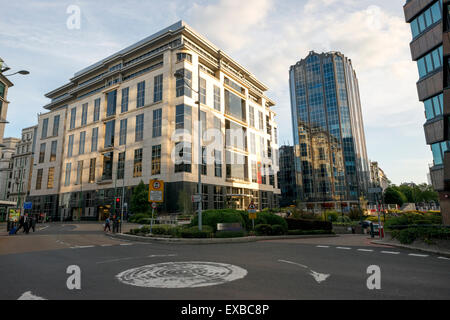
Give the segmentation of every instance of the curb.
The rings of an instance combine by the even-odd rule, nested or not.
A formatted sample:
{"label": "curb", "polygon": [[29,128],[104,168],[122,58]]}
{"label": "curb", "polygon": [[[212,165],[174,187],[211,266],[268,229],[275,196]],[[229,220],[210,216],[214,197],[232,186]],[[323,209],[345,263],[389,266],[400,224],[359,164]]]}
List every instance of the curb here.
{"label": "curb", "polygon": [[450,257],[450,252],[446,251],[441,251],[433,249],[431,249],[419,248],[411,245],[407,245],[396,243],[388,243],[381,240],[374,240],[370,242],[376,244],[382,244],[389,245],[395,247],[408,249],[429,253],[435,254],[447,257]]}
{"label": "curb", "polygon": [[228,238],[197,239],[181,238],[168,238],[146,237],[132,235],[120,234],[106,234],[108,237],[131,241],[150,242],[162,243],[183,244],[216,244],[239,243],[244,243],[261,241],[266,240],[299,239],[318,238],[339,237],[336,235],[319,235],[277,236],[256,236],[250,237]]}

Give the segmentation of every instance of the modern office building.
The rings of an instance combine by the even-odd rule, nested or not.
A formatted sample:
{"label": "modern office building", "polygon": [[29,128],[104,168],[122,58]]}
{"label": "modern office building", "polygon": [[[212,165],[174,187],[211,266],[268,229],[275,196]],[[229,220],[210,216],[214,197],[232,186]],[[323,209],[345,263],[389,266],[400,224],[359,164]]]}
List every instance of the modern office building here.
{"label": "modern office building", "polygon": [[279,149],[279,168],[278,177],[279,187],[281,191],[281,197],[280,206],[284,207],[292,205],[296,205],[297,195],[297,189],[295,169],[294,146],[283,145]]}
{"label": "modern office building", "polygon": [[[52,100],[44,107],[48,112],[39,115],[30,197],[34,212],[59,217],[71,217],[75,219],[102,219],[115,210],[115,198],[125,196],[121,203],[129,203],[132,189],[142,181],[148,186],[150,179],[157,178],[165,181],[165,201],[160,207],[163,212],[192,211],[191,195],[197,193],[198,169],[198,151],[202,150],[201,171],[203,187],[203,209],[233,207],[244,209],[253,201],[260,209],[278,206],[280,193],[277,187],[278,151],[276,115],[272,109],[275,103],[264,94],[269,89],[242,66],[187,25],[180,21],[76,73],[69,82],[45,95]],[[200,100],[202,143],[198,145],[197,134],[199,129],[197,100]],[[176,78],[175,73],[185,78]]]}
{"label": "modern office building", "polygon": [[290,67],[290,85],[294,143],[295,164],[297,187],[297,197],[310,209],[333,208],[346,210],[352,206],[358,206],[361,197],[367,197],[367,192],[370,181],[369,162],[367,156],[366,145],[359,93],[358,81],[350,59],[338,52],[321,53],[310,52],[308,56]]}
{"label": "modern office building", "polygon": [[16,149],[15,154],[11,156],[12,168],[12,176],[8,184],[8,200],[17,203],[17,208],[22,208],[25,201],[31,190],[31,178],[34,153],[34,139],[37,129],[37,125],[22,129],[22,138],[16,145]]}
{"label": "modern office building", "polygon": [[[424,127],[426,142],[430,146],[433,157],[433,162],[430,166],[430,174],[433,188],[440,193],[440,199],[444,222],[450,225],[450,159],[447,154],[449,146],[448,117],[450,113],[448,107],[450,103],[450,96],[443,91],[448,85],[448,75],[445,70],[448,70],[448,56],[450,52],[448,32],[449,28],[448,9],[448,4],[445,0],[445,10],[442,11],[443,5],[442,0],[408,0],[404,6],[405,21],[411,25],[412,39],[410,45],[412,60],[417,62],[419,78],[417,82],[417,88],[419,100],[424,103],[424,108],[426,121]],[[442,12],[445,12],[444,19],[444,24]]]}

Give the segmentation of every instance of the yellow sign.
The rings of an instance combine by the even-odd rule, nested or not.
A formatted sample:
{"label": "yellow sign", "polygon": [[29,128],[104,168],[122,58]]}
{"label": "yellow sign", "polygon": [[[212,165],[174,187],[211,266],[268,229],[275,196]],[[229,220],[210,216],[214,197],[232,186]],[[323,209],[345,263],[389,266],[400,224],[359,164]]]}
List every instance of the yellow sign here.
{"label": "yellow sign", "polygon": [[158,202],[160,203],[164,201],[164,181],[162,180],[154,179],[149,181],[149,202]]}
{"label": "yellow sign", "polygon": [[249,212],[249,219],[256,219],[257,217],[257,213],[255,212]]}
{"label": "yellow sign", "polygon": [[10,209],[9,212],[9,221],[14,222],[18,222],[20,217],[20,209]]}

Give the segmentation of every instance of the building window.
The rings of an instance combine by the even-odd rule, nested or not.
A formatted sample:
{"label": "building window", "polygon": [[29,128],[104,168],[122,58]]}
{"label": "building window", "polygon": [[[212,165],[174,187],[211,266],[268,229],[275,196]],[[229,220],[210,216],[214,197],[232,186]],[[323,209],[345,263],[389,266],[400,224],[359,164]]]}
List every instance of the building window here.
{"label": "building window", "polygon": [[152,146],[152,175],[156,175],[161,174],[161,145],[154,145],[156,146]]}
{"label": "building window", "polygon": [[244,88],[234,81],[229,79],[230,78],[225,77],[224,79],[224,83],[238,92],[244,95],[245,95],[245,88]]}
{"label": "building window", "polygon": [[79,149],[79,154],[81,155],[85,153],[85,145],[86,131],[82,131],[84,132],[80,132]]}
{"label": "building window", "polygon": [[203,146],[202,147],[202,156],[201,173],[203,175],[207,175],[207,148]]}
{"label": "building window", "polygon": [[128,111],[129,89],[128,87],[122,89],[121,106],[121,113]]}
{"label": "building window", "polygon": [[413,39],[417,38],[420,35],[431,26],[433,25],[442,19],[441,10],[441,1],[436,1],[435,3],[420,15],[413,20],[410,25],[413,37]]}
{"label": "building window", "polygon": [[118,160],[117,175],[117,179],[124,179],[125,160],[125,152],[122,152],[118,154]]}
{"label": "building window", "polygon": [[58,136],[59,129],[60,115],[56,115],[54,118],[53,126],[53,130],[52,135],[54,136]]}
{"label": "building window", "polygon": [[43,169],[38,169],[37,173],[36,184],[36,190],[41,190],[42,180],[43,173]]}
{"label": "building window", "polygon": [[159,137],[161,136],[162,122],[162,109],[155,109],[157,110],[153,110],[153,120],[152,133],[152,137]]}
{"label": "building window", "polygon": [[262,158],[265,157],[265,147],[264,138],[260,136],[260,146],[259,151],[260,149],[260,155]]}
{"label": "building window", "polygon": [[222,191],[222,187],[218,186],[215,186],[214,189],[214,209],[223,209],[224,207],[224,196]]}
{"label": "building window", "polygon": [[91,158],[90,161],[89,178],[89,183],[95,183],[95,178],[96,162],[96,158]]}
{"label": "building window", "polygon": [[110,120],[112,121],[106,122],[105,127],[105,142],[104,147],[106,148],[110,147],[114,147],[115,128],[115,120]]}
{"label": "building window", "polygon": [[120,126],[119,141],[119,145],[124,145],[126,144],[127,132],[127,119],[122,119],[124,120],[120,120]]}
{"label": "building window", "polygon": [[139,114],[141,115],[136,116],[136,121],[135,136],[135,140],[136,142],[141,141],[143,140],[144,132],[144,114]]}
{"label": "building window", "polygon": [[248,157],[234,152],[226,151],[226,175],[227,179],[237,179],[246,181],[248,178]]}
{"label": "building window", "polygon": [[424,78],[426,76],[430,73],[439,68],[442,67],[443,59],[443,47],[441,46],[434,50],[424,56],[418,60],[418,67],[420,79]]}
{"label": "building window", "polygon": [[233,93],[227,90],[225,90],[225,113],[238,119],[241,121],[246,122],[246,101]]}
{"label": "building window", "polygon": [[112,176],[113,160],[113,152],[108,152],[103,155],[103,169],[102,180],[112,180]]}
{"label": "building window", "polygon": [[101,99],[99,98],[95,100],[94,107],[93,122],[95,122],[99,121],[100,111],[100,105]]}
{"label": "building window", "polygon": [[45,159],[45,155],[46,143],[42,143],[40,146],[39,161],[39,163],[43,163]]}
{"label": "building window", "polygon": [[443,95],[442,93],[438,95],[424,101],[426,118],[428,120],[430,120],[442,114],[443,114]]}
{"label": "building window", "polygon": [[82,111],[81,126],[86,125],[87,123],[88,104],[89,103],[86,103],[82,105]]}
{"label": "building window", "polygon": [[72,157],[73,151],[74,136],[73,134],[69,136],[68,146],[67,157]]}
{"label": "building window", "polygon": [[269,136],[272,136],[272,134],[270,122],[270,117],[268,116],[266,116],[266,126],[267,134],[269,134]]}
{"label": "building window", "polygon": [[181,129],[179,130],[183,129],[188,132],[191,133],[192,123],[191,111],[191,107],[186,105],[177,105],[176,107],[175,128],[176,130]]}
{"label": "building window", "polygon": [[70,127],[70,129],[74,129],[75,128],[76,118],[76,107],[72,108],[71,110]]}
{"label": "building window", "polygon": [[250,136],[250,150],[251,154],[256,154],[256,137],[255,133],[252,133],[251,131]]}
{"label": "building window", "polygon": [[200,115],[201,131],[201,136],[202,140],[205,139],[205,140],[209,138],[206,136],[207,132],[207,116],[206,112],[202,111],[200,111]]}
{"label": "building window", "polygon": [[137,108],[143,107],[145,104],[145,81],[144,81],[137,83]]}
{"label": "building window", "polygon": [[227,147],[232,146],[230,147],[238,148],[242,150],[247,151],[247,128],[244,127],[233,122],[229,120],[225,120],[226,138],[226,145]]}
{"label": "building window", "polygon": [[162,101],[163,85],[163,74],[154,77],[154,102],[157,102]]}
{"label": "building window", "polygon": [[215,173],[215,177],[222,177],[222,152],[219,150],[214,150],[214,161]]}
{"label": "building window", "polygon": [[52,141],[51,145],[51,149],[50,162],[56,161],[57,145],[57,140],[53,141]]}
{"label": "building window", "polygon": [[252,159],[251,163],[252,177],[252,181],[253,183],[257,183],[258,179],[257,178],[257,166],[256,161],[253,161]]}
{"label": "building window", "polygon": [[267,142],[267,156],[268,158],[272,158],[272,152],[271,143],[268,139]]}
{"label": "building window", "polygon": [[70,184],[71,168],[71,163],[66,163],[65,177],[65,181],[64,185],[67,186],[71,185]]}
{"label": "building window", "polygon": [[206,80],[202,78],[200,78],[200,103],[207,105],[206,104]]}
{"label": "building window", "polygon": [[249,123],[251,127],[255,127],[255,117],[254,108],[253,106],[249,106]]}
{"label": "building window", "polygon": [[134,153],[134,162],[133,177],[141,177],[142,175],[142,166],[143,150],[141,147],[140,149],[136,149]]}
{"label": "building window", "polygon": [[266,173],[266,166],[264,163],[261,171],[261,178],[262,184],[267,184]]}
{"label": "building window", "polygon": [[113,90],[115,91],[108,92],[107,95],[107,110],[106,115],[107,117],[112,116],[116,114],[116,104],[117,94],[117,90]]}
{"label": "building window", "polygon": [[76,184],[82,184],[83,168],[83,160],[77,162],[77,173]]}
{"label": "building window", "polygon": [[54,185],[54,169],[56,168],[52,167],[48,169],[48,174],[47,189],[52,189]]}
{"label": "building window", "polygon": [[97,151],[98,143],[98,127],[92,129],[91,146],[91,152],[93,152]]}
{"label": "building window", "polygon": [[221,109],[221,90],[219,86],[214,85],[214,109],[220,111]]}
{"label": "building window", "polygon": [[192,156],[191,144],[190,142],[186,142],[182,141],[184,142],[177,142],[175,145],[175,173],[182,172],[191,172]]}
{"label": "building window", "polygon": [[186,60],[192,63],[192,55],[188,53],[186,53],[180,52],[182,53],[177,53],[177,62],[180,62]]}
{"label": "building window", "polygon": [[264,124],[263,113],[260,111],[258,111],[259,117],[259,130],[264,130]]}
{"label": "building window", "polygon": [[47,118],[43,120],[42,130],[41,135],[41,139],[43,139],[47,138],[48,124],[48,118]]}
{"label": "building window", "polygon": [[191,97],[192,97],[192,93],[190,87],[192,87],[192,72],[186,69],[181,69],[176,72],[183,75],[183,78],[177,78],[176,81],[176,97],[184,96]]}

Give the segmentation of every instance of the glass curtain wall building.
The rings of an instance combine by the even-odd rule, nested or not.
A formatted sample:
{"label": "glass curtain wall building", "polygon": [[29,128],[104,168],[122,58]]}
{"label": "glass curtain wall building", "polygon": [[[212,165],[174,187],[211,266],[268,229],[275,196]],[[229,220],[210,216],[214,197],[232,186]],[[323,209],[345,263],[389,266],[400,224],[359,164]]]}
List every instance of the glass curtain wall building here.
{"label": "glass curtain wall building", "polygon": [[358,81],[350,60],[340,53],[332,52],[319,54],[311,51],[306,58],[298,62],[290,68],[291,109],[292,113],[297,191],[297,196],[300,201],[307,204],[309,208],[327,207],[328,208],[345,209],[357,204],[361,196],[366,196],[370,178],[369,162],[367,156],[364,130],[359,93]]}

